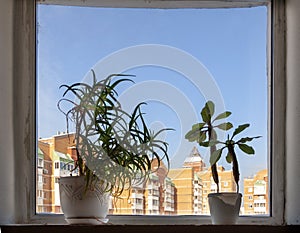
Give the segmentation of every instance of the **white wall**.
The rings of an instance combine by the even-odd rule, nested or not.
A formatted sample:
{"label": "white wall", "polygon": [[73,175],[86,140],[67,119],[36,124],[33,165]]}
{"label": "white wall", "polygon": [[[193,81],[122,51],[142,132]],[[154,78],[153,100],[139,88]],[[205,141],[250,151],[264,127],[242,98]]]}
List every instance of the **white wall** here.
{"label": "white wall", "polygon": [[287,111],[286,116],[287,124],[286,133],[287,131],[286,144],[286,167],[287,165],[286,174],[286,219],[288,224],[300,224],[300,180],[299,182],[300,174],[300,124],[300,0],[287,0],[286,14],[287,20],[287,94]]}
{"label": "white wall", "polygon": [[14,198],[13,194],[15,193],[14,186],[14,173],[13,158],[14,160],[13,135],[13,94],[12,90],[13,84],[13,52],[12,48],[13,38],[13,1],[9,0],[0,0],[0,82],[1,80],[0,87],[0,224],[3,222],[14,222]]}

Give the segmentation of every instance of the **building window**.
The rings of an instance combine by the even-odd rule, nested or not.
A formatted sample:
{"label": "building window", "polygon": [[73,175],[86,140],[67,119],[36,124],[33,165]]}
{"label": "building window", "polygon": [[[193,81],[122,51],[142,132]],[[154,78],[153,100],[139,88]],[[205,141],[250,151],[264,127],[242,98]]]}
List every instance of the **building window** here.
{"label": "building window", "polygon": [[39,158],[38,159],[38,167],[42,167],[41,168],[44,166],[43,161],[43,159]]}

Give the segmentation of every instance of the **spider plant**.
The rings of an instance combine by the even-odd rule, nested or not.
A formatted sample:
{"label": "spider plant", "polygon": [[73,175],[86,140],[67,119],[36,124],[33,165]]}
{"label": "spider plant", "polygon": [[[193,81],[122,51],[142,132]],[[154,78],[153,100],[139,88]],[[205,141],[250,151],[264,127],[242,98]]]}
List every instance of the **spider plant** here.
{"label": "spider plant", "polygon": [[160,135],[164,132],[171,129],[164,128],[156,132],[151,131],[146,123],[142,109],[145,103],[139,103],[133,109],[132,114],[123,110],[120,103],[117,98],[118,94],[117,87],[124,82],[134,82],[129,78],[133,75],[119,74],[113,74],[102,80],[97,81],[95,73],[92,69],[93,81],[91,85],[84,83],[75,83],[71,85],[62,85],[59,87],[65,89],[63,96],[58,102],[58,109],[65,115],[67,126],[67,132],[69,133],[70,122],[73,122],[75,126],[75,137],[74,142],[77,154],[77,159],[75,162],[75,169],[79,169],[79,176],[86,176],[86,189],[92,189],[97,182],[101,182],[105,186],[104,191],[109,192],[114,196],[120,196],[125,189],[129,189],[132,184],[136,184],[145,181],[153,170],[151,163],[155,158],[158,162],[158,170],[162,160],[166,161],[169,169],[168,144],[166,141],[160,140]]}
{"label": "spider plant", "polygon": [[[201,146],[210,147],[210,156],[214,155],[216,148],[215,144],[211,145],[210,142],[217,140],[217,135],[216,128],[224,131],[232,128],[234,126],[230,122],[216,123],[220,120],[225,119],[231,115],[231,112],[227,111],[219,114],[215,117],[213,117],[215,113],[215,104],[211,101],[207,101],[201,111],[202,122],[194,124],[189,132],[184,137],[191,142],[197,142]],[[212,176],[217,186],[217,192],[219,192],[219,181],[217,169],[217,160],[211,160],[211,166]]]}

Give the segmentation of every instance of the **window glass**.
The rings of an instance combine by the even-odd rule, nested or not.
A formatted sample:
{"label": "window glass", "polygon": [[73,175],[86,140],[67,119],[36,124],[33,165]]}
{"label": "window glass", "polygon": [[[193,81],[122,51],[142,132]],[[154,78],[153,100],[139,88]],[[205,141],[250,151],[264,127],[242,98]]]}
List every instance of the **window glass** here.
{"label": "window glass", "polygon": [[[218,190],[210,175],[208,150],[186,140],[185,135],[194,124],[201,121],[201,110],[207,100],[215,99],[217,111],[227,110],[233,112],[228,120],[235,125],[251,123],[246,136],[263,136],[252,144],[255,149],[255,155],[248,156],[239,151],[238,157],[240,164],[240,190],[245,198],[240,211],[246,215],[269,214],[268,153],[268,114],[267,39],[267,7],[221,9],[148,9],[80,7],[45,5],[37,5],[37,54],[38,138],[37,195],[44,198],[37,198],[37,212],[61,213],[57,195],[50,195],[51,192],[58,193],[57,177],[69,175],[74,167],[72,161],[74,150],[70,147],[65,118],[57,108],[57,103],[63,92],[58,87],[63,84],[72,84],[76,82],[90,82],[92,68],[95,72],[97,78],[102,79],[112,73],[134,74],[134,85],[126,85],[119,90],[119,97],[123,107],[129,110],[139,102],[143,101],[147,103],[144,109],[147,121],[153,129],[168,127],[176,129],[164,136],[168,142],[171,167],[162,180],[159,174],[153,174],[143,189],[137,188],[132,189],[128,201],[116,202],[111,207],[110,213],[115,214],[206,215],[209,213],[207,194]],[[231,172],[231,167],[223,157],[218,164],[221,186],[221,191],[236,191]],[[191,200],[188,204],[180,202],[180,197],[188,194],[190,197],[184,200]],[[145,195],[149,204],[145,205]],[[253,197],[247,193],[252,192]]]}

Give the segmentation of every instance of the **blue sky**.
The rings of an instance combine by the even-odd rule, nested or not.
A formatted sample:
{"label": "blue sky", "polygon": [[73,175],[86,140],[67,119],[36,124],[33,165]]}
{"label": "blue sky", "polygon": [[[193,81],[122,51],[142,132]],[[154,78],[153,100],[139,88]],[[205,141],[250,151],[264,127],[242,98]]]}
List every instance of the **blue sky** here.
{"label": "blue sky", "polygon": [[[206,80],[214,82],[221,94],[226,108],[233,113],[229,120],[236,125],[249,122],[251,127],[246,134],[250,136],[262,135],[262,138],[252,143],[256,150],[256,154],[253,159],[239,152],[242,176],[248,176],[267,166],[267,68],[266,53],[267,48],[266,39],[267,11],[266,7],[261,7],[238,9],[179,9],[175,10],[151,9],[109,9],[68,7],[41,5],[38,8],[38,34],[37,39],[38,53],[38,137],[48,137],[66,129],[64,117],[56,108],[56,104],[63,92],[57,88],[62,84],[69,84],[84,80],[91,68],[97,68],[100,72],[108,67],[101,67],[102,61],[121,51],[138,46],[152,48],[151,46],[160,46],[183,56],[174,57],[165,53],[160,57],[167,56],[164,65],[154,65],[148,64],[128,68],[123,72],[136,75],[134,79],[136,85],[127,85],[120,89],[120,94],[127,100],[145,100],[149,103],[144,108],[148,122],[154,127],[169,127],[176,128],[175,132],[169,133],[166,137],[170,144],[170,156],[174,167],[181,166],[184,159],[190,152],[194,144],[189,143],[183,138],[186,132],[194,123],[195,117],[199,117],[199,113],[205,102],[204,92],[208,92]],[[204,77],[201,87],[195,86],[187,72],[180,72],[165,65],[169,63],[185,66],[189,70],[190,63],[183,57],[198,60],[203,72],[192,75],[199,76],[199,80]],[[207,152],[199,149],[206,163],[208,159]],[[146,50],[142,50],[141,56],[152,56]],[[225,162],[221,160],[221,164],[227,166]],[[113,67],[120,64],[109,64]],[[190,71],[195,71],[191,66]]]}

